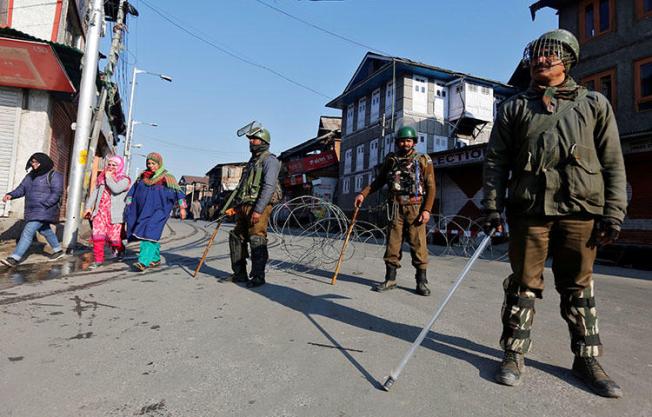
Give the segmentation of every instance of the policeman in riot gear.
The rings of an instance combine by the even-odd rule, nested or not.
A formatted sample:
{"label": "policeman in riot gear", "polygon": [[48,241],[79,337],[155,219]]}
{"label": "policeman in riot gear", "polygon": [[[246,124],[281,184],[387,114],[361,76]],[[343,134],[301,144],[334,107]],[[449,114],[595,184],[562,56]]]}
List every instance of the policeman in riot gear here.
{"label": "policeman in riot gear", "polygon": [[398,130],[395,138],[396,152],[388,155],[382,165],[376,178],[356,196],[354,203],[356,207],[360,207],[367,196],[386,185],[388,186],[388,203],[392,213],[388,229],[387,244],[384,259],[386,266],[385,282],[373,287],[375,291],[381,292],[395,288],[397,271],[400,266],[403,240],[407,240],[411,250],[412,264],[416,269],[416,293],[425,296],[431,294],[427,284],[427,269],[428,257],[426,237],[426,226],[429,220],[435,196],[435,184],[433,164],[428,154],[419,154],[414,148],[417,138],[415,129],[407,125]]}
{"label": "policeman in riot gear", "polygon": [[[250,150],[252,155],[245,168],[238,186],[224,206],[223,213],[236,216],[236,226],[229,234],[229,243],[231,262],[233,272],[232,281],[246,283],[247,287],[256,287],[265,284],[265,269],[268,258],[267,237],[268,222],[272,211],[272,205],[280,200],[280,187],[278,183],[278,176],[280,169],[280,163],[274,154],[269,152],[271,137],[269,131],[257,123],[253,122],[238,132],[248,137]],[[251,250],[251,274],[247,276],[246,261],[248,256],[247,241]]]}
{"label": "policeman in riot gear", "polygon": [[622,397],[622,390],[607,374],[595,358],[602,353],[592,275],[598,245],[613,242],[618,236],[627,209],[625,170],[616,121],[610,103],[603,95],[580,86],[568,75],[569,69],[579,58],[579,43],[572,33],[561,29],[546,33],[525,47],[524,62],[529,68],[532,82],[528,90],[513,97],[503,103],[495,121],[486,153],[484,169],[484,209],[487,213],[485,231],[501,224],[501,212],[506,208],[510,233],[509,252],[512,273],[503,283],[505,295],[502,310],[503,331],[500,340],[505,356],[494,378],[503,385],[518,385],[524,369],[524,356],[530,349],[535,300],[542,297],[544,286],[543,272],[546,258],[551,255],[555,287],[561,298],[560,311],[569,328],[572,351],[575,357],[572,367],[574,374],[586,382],[597,394],[608,397]]}

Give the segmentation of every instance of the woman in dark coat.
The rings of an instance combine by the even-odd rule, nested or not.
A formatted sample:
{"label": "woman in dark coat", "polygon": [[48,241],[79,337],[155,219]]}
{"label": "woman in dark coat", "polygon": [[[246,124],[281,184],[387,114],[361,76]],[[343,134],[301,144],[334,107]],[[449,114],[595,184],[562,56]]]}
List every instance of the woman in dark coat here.
{"label": "woman in dark coat", "polygon": [[157,153],[149,153],[146,160],[147,170],[143,172],[127,194],[127,205],[125,213],[125,220],[128,240],[140,240],[140,252],[138,260],[133,266],[140,271],[160,265],[160,246],[159,242],[165,225],[169,218],[171,212],[175,205],[179,203],[181,219],[186,219],[185,196],[181,190],[174,176],[164,169],[162,156]]}
{"label": "woman in dark coat", "polygon": [[20,262],[30,246],[37,231],[44,236],[48,243],[52,247],[53,253],[49,256],[52,261],[65,255],[55,234],[51,229],[50,225],[59,222],[60,201],[63,193],[63,178],[61,174],[54,171],[54,164],[48,155],[41,153],[35,153],[29,158],[25,169],[29,172],[17,188],[3,197],[4,202],[25,196],[24,219],[26,223],[18,243],[12,255],[0,261],[7,266],[15,266]]}

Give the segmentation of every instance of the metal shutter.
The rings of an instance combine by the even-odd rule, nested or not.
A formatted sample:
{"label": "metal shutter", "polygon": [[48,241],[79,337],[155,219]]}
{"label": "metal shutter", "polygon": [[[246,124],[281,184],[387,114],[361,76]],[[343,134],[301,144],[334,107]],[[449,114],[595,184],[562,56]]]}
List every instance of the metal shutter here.
{"label": "metal shutter", "polygon": [[67,199],[68,183],[70,168],[71,157],[74,139],[74,133],[71,128],[72,119],[69,112],[72,110],[70,105],[59,102],[55,102],[53,107],[52,130],[52,134],[49,154],[54,163],[54,169],[63,175],[64,183],[64,192],[61,201],[61,208],[60,215],[64,218]]}
{"label": "metal shutter", "polygon": [[[14,157],[18,124],[18,120],[22,95],[20,90],[9,89],[0,87],[0,197],[10,191],[13,184],[14,168]],[[8,208],[0,199],[0,216],[8,216]]]}

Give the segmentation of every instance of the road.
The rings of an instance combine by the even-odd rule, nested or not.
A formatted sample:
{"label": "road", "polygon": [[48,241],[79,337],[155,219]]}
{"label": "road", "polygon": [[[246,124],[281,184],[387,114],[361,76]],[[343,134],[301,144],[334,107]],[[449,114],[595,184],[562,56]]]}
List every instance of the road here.
{"label": "road", "polygon": [[[252,290],[225,280],[229,273],[227,226],[222,230],[197,280],[190,277],[209,235],[197,223],[172,221],[173,238],[163,245],[164,267],[145,273],[132,272],[125,264],[115,263],[94,272],[75,272],[58,279],[27,283],[0,291],[0,416],[8,416],[309,416],[313,417],[454,416],[652,416],[652,314],[649,309],[652,292],[650,272],[602,267],[595,277],[602,340],[605,345],[604,367],[623,388],[626,396],[617,400],[596,397],[569,373],[572,360],[566,327],[558,312],[558,298],[552,286],[545,292],[543,301],[538,302],[533,333],[534,349],[528,357],[524,384],[517,388],[494,384],[492,376],[502,356],[497,344],[500,328],[501,283],[510,268],[505,262],[479,260],[389,393],[379,389],[392,368],[396,366],[468,259],[450,256],[432,257],[429,267],[432,297],[415,296],[413,272],[406,252],[399,275],[399,289],[381,294],[370,291],[372,284],[382,281],[384,268],[381,258],[355,256],[344,264],[336,286],[330,286],[330,271],[318,270],[307,273],[271,268],[268,273],[268,284]],[[282,260],[284,255],[278,236],[272,236],[271,259]]]}

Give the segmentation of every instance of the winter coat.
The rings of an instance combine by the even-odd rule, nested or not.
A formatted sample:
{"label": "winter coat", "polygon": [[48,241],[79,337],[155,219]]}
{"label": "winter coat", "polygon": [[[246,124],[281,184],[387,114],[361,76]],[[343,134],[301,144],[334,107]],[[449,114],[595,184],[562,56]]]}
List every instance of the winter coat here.
{"label": "winter coat", "polygon": [[544,107],[541,97],[530,90],[515,96],[504,102],[497,116],[488,145],[484,165],[484,209],[502,211],[505,206],[511,215],[541,216],[559,216],[585,213],[608,217],[622,223],[625,217],[627,203],[625,170],[619,135],[613,111],[607,99],[602,94],[581,88],[575,100],[553,99],[558,110],[551,114]]}
{"label": "winter coat", "polygon": [[148,186],[142,180],[138,180],[131,188],[127,195],[127,205],[125,211],[125,219],[127,231],[127,238],[131,240],[135,239],[142,240],[156,241],[160,240],[165,225],[175,204],[185,204],[185,196],[183,192],[175,190],[161,183]]}
{"label": "winter coat", "polygon": [[47,173],[33,178],[28,173],[17,188],[8,194],[14,199],[25,197],[24,219],[26,222],[33,221],[39,221],[49,223],[59,223],[60,203],[63,192],[63,177],[59,172],[51,171]]}
{"label": "winter coat", "polygon": [[105,189],[108,189],[111,196],[111,224],[118,224],[124,222],[123,216],[126,203],[126,192],[129,188],[130,182],[128,178],[124,178],[116,182],[111,175],[107,175],[105,179],[105,183],[98,186],[88,198],[86,202],[86,210],[92,210],[92,214],[91,218],[93,218],[97,215],[101,199]]}

